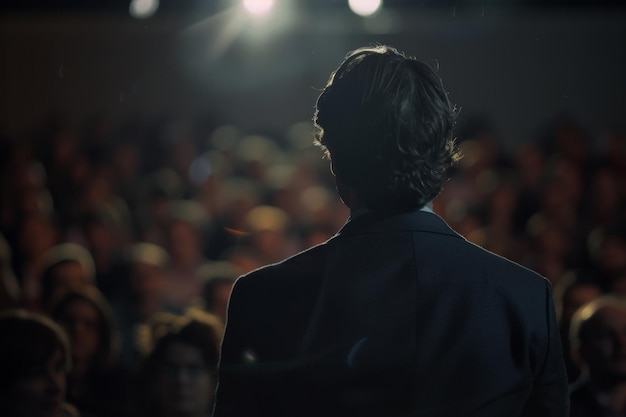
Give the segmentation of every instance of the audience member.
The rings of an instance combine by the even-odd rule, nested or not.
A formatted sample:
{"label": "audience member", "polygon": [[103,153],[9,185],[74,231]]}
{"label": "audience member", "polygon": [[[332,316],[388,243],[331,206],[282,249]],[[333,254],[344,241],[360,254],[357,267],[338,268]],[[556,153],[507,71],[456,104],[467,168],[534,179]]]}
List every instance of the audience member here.
{"label": "audience member", "polygon": [[203,207],[197,202],[185,200],[181,200],[170,203],[170,219],[166,231],[166,246],[171,262],[166,283],[166,301],[170,306],[182,309],[191,305],[197,305],[201,303],[202,292],[201,283],[197,280],[196,273],[199,267],[207,261],[204,255],[204,237],[208,222],[208,216]]}
{"label": "audience member", "polygon": [[170,322],[162,323],[160,329],[155,329],[156,339],[152,349],[144,361],[137,384],[140,416],[161,417],[208,417],[211,411],[217,379],[216,373],[222,329],[218,319],[212,316],[195,310],[179,317],[168,316]]}
{"label": "audience member", "polygon": [[95,285],[95,267],[93,259],[89,251],[84,248],[83,246],[71,243],[63,243],[50,248],[44,255],[41,265],[40,280],[39,278],[40,288],[39,293],[37,297],[38,307],[46,311],[50,308],[50,304],[51,300],[69,289],[85,285]]}
{"label": "audience member", "polygon": [[46,317],[23,310],[12,310],[0,313],[0,375],[0,415],[10,417],[78,417],[78,412],[71,406],[65,402],[66,388],[66,374],[72,368],[67,337],[59,326]]}
{"label": "audience member", "polygon": [[119,364],[119,336],[111,309],[108,302],[95,286],[84,286],[71,289],[62,294],[51,306],[50,316],[67,330],[70,342],[70,350],[74,366],[68,375],[68,400],[77,407],[80,412],[93,417],[123,416],[127,414],[126,399],[127,376]]}
{"label": "audience member", "polygon": [[571,393],[571,417],[613,417],[626,415],[626,302],[624,298],[606,295],[584,305],[572,316],[570,339],[573,359],[577,361],[583,370],[585,380]]}
{"label": "audience member", "polygon": [[577,384],[581,375],[579,365],[572,360],[569,333],[570,335],[570,323],[575,312],[582,306],[590,302],[599,297],[603,294],[602,289],[593,279],[593,275],[589,273],[575,272],[569,272],[564,279],[559,282],[555,288],[555,302],[557,306],[557,315],[561,337],[564,357],[568,379],[570,386]]}
{"label": "audience member", "polygon": [[108,299],[116,298],[129,291],[129,287],[127,254],[130,245],[131,237],[130,215],[125,206],[105,205],[95,212],[88,213],[83,219],[81,226],[81,234],[85,242],[85,246],[89,251],[93,258],[95,269],[95,281],[97,286]]}
{"label": "audience member", "polygon": [[170,266],[170,257],[162,247],[151,243],[142,242],[132,245],[129,258],[130,274],[130,292],[119,295],[112,300],[112,304],[122,338],[121,360],[129,367],[135,368],[140,353],[137,343],[139,329],[157,313],[168,310],[166,302],[166,291],[167,273]]}
{"label": "audience member", "polygon": [[203,283],[203,296],[205,309],[219,318],[224,325],[226,321],[227,308],[234,283],[237,277],[241,275],[241,271],[228,262],[223,261],[221,262],[209,262],[200,268],[197,273],[199,281]]}

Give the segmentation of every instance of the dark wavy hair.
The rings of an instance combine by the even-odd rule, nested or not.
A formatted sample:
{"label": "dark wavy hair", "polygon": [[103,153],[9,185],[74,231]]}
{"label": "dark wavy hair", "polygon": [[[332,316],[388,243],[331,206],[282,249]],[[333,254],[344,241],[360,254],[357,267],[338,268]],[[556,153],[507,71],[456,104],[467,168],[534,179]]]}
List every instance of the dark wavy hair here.
{"label": "dark wavy hair", "polygon": [[316,103],[314,122],[317,131],[315,141],[332,161],[333,171],[339,180],[355,189],[359,196],[370,209],[414,210],[422,207],[441,192],[447,169],[461,158],[452,135],[456,114],[456,108],[451,105],[441,80],[435,69],[428,64],[407,56],[388,45],[362,48],[352,51],[332,75]]}

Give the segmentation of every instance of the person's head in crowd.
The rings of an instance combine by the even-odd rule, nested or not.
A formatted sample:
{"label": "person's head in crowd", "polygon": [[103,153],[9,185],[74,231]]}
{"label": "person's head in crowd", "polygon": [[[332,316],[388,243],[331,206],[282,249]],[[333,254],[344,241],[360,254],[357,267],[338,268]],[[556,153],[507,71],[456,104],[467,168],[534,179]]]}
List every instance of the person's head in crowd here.
{"label": "person's head in crowd", "polygon": [[170,203],[170,220],[167,229],[167,248],[170,255],[173,267],[177,269],[196,269],[202,261],[204,250],[204,233],[208,225],[208,215],[202,205],[192,200],[179,200]]}
{"label": "person's head in crowd", "polygon": [[[326,240],[332,236],[336,230],[334,223],[336,217],[341,217],[345,219],[349,213],[345,213],[345,216],[340,216],[346,211],[346,207],[339,202],[336,193],[331,191],[329,187],[317,185],[305,188],[298,193],[298,203],[296,211],[297,216],[291,215],[289,217],[312,231],[317,230],[324,234],[330,229],[335,229],[319,242]],[[305,244],[306,248],[312,246],[311,244]]]}
{"label": "person's head in crowd", "polygon": [[53,321],[41,315],[23,310],[10,310],[0,314],[0,396],[0,415],[9,417],[59,417],[68,415],[68,408],[65,404],[66,384],[66,375],[71,365],[68,342],[64,331]]}
{"label": "person's head in crowd", "polygon": [[249,234],[249,243],[251,247],[260,257],[264,264],[276,262],[292,254],[287,252],[289,247],[287,234],[290,226],[290,219],[284,211],[276,207],[262,205],[251,210],[246,217],[246,230]]}
{"label": "person's head in crowd", "polygon": [[22,217],[30,215],[39,215],[52,216],[55,208],[53,198],[49,190],[42,186],[37,185],[35,186],[26,186],[19,189],[16,194],[16,212]]}
{"label": "person's head in crowd", "polygon": [[268,137],[259,135],[250,135],[241,138],[235,149],[236,155],[236,159],[241,165],[240,170],[240,174],[248,178],[259,181],[264,181],[268,168],[274,160],[280,159],[281,149],[277,146],[276,141]]}
{"label": "person's head in crowd", "polygon": [[560,322],[569,324],[574,314],[579,308],[601,296],[603,293],[601,286],[593,278],[589,273],[568,273],[558,285],[562,292],[560,295],[560,300],[556,300],[560,308]]}
{"label": "person's head in crowd", "polygon": [[89,284],[95,284],[95,267],[92,255],[83,247],[77,244],[71,243],[62,243],[49,249],[44,255],[41,267],[41,303],[44,308],[47,309],[51,300],[60,294],[72,288]]}
{"label": "person's head in crowd", "polygon": [[626,382],[626,298],[610,295],[604,295],[579,308],[572,318],[570,328],[570,341],[572,352],[572,357],[587,373],[591,382],[600,390],[606,390]]}
{"label": "person's head in crowd", "polygon": [[161,247],[151,243],[141,242],[133,245],[130,253],[131,275],[131,287],[136,298],[141,301],[148,300],[153,300],[157,303],[162,302],[165,288],[166,274],[170,264],[170,258],[167,252]]}
{"label": "person's head in crowd", "polygon": [[542,215],[537,215],[529,221],[528,230],[531,235],[534,248],[538,258],[534,266],[535,270],[548,278],[553,283],[557,283],[564,275],[566,271],[565,264],[565,260],[571,249],[572,242],[560,226],[551,222],[550,219]]}
{"label": "person's head in crowd", "polygon": [[115,366],[119,356],[119,337],[113,313],[108,302],[95,286],[83,286],[73,288],[62,294],[53,303],[50,310],[50,316],[67,330],[69,336],[74,367],[73,374],[87,374],[94,371],[106,370]]}
{"label": "person's head in crowd", "polygon": [[237,278],[241,274],[240,270],[230,263],[222,261],[223,262],[209,262],[200,268],[197,273],[198,278],[203,282],[203,297],[206,310],[220,318],[224,324],[226,322],[227,308],[234,283]]}
{"label": "person's head in crowd", "polygon": [[583,306],[602,296],[603,292],[601,286],[594,280],[595,276],[592,272],[580,270],[567,272],[561,282],[557,282],[554,288],[557,315],[562,342],[564,361],[566,368],[569,381],[572,382],[579,380],[581,374],[580,361],[572,359],[569,336],[571,319],[577,310]]}
{"label": "person's head in crowd", "polygon": [[622,219],[618,219],[619,223],[608,226],[599,234],[599,243],[596,248],[596,252],[593,254],[600,269],[605,272],[610,280],[612,280],[626,273],[626,223]]}
{"label": "person's head in crowd", "polygon": [[142,408],[145,415],[165,417],[202,417],[209,416],[212,405],[217,376],[216,372],[219,354],[219,346],[223,330],[218,319],[206,313],[195,311],[179,317],[170,316],[170,322],[158,330],[157,339],[151,351],[144,361],[140,376]]}
{"label": "person's head in crowd", "polygon": [[59,238],[59,232],[56,219],[52,216],[41,213],[39,214],[30,214],[21,219],[19,227],[20,232],[17,243],[18,247],[17,249],[25,260],[36,260],[57,243]]}
{"label": "person's head in crowd", "polygon": [[82,231],[87,242],[90,251],[96,259],[104,255],[109,255],[123,250],[130,238],[130,213],[127,206],[119,199],[114,200],[116,201],[104,205],[93,211],[86,213],[82,220]]}
{"label": "person's head in crowd", "polygon": [[447,169],[460,158],[452,136],[456,113],[436,71],[431,65],[408,57],[388,46],[361,48],[351,52],[337,70],[332,73],[326,86],[317,101],[314,120],[317,131],[316,143],[324,150],[329,158],[341,197],[352,210],[359,209],[405,211],[416,210],[429,203],[441,192]]}
{"label": "person's head in crowd", "polygon": [[257,181],[242,177],[233,177],[224,181],[219,190],[218,202],[220,202],[217,215],[225,227],[229,230],[239,230],[244,228],[245,219],[250,210],[260,204],[263,192],[261,184]]}
{"label": "person's head in crowd", "polygon": [[81,198],[81,208],[83,212],[88,212],[93,211],[115,200],[115,187],[113,174],[109,166],[97,165],[90,170],[90,175],[83,179],[84,183]]}
{"label": "person's head in crowd", "polygon": [[134,215],[139,240],[147,241],[159,244],[165,244],[165,235],[170,213],[170,202],[182,198],[184,186],[180,177],[173,169],[161,169],[147,176],[141,180],[138,186],[139,194],[137,197],[137,206]]}

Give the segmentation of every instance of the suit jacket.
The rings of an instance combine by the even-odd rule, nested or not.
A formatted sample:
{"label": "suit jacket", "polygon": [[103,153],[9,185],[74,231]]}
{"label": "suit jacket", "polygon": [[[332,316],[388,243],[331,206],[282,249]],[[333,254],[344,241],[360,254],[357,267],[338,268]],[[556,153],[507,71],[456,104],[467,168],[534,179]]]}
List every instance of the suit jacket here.
{"label": "suit jacket", "polygon": [[350,220],[332,239],[277,264],[265,267],[238,278],[231,297],[219,371],[215,417],[236,416],[381,416],[533,416],[568,416],[567,385],[550,283],[538,274],[466,241],[434,213],[419,211],[392,215],[369,214]]}

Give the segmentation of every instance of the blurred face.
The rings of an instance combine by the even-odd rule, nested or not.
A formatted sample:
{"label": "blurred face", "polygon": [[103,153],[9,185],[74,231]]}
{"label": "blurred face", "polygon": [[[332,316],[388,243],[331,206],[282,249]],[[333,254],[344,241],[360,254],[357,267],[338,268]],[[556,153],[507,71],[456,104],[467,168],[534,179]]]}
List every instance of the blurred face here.
{"label": "blurred face", "polygon": [[603,307],[597,311],[595,315],[584,324],[585,329],[581,343],[581,357],[588,366],[593,378],[608,378],[622,380],[626,380],[626,310],[615,307]]}
{"label": "blurred face", "polygon": [[158,390],[157,394],[162,403],[163,414],[170,416],[197,416],[208,415],[212,401],[214,388],[213,379],[205,365],[201,352],[198,348],[182,343],[174,342],[167,348],[163,365],[159,374]]}
{"label": "blurred face", "polygon": [[70,262],[64,262],[54,268],[54,281],[57,290],[65,290],[79,286],[87,281],[86,275],[80,263],[72,261]]}
{"label": "blurred face", "polygon": [[93,221],[86,229],[86,236],[92,249],[98,251],[111,251],[115,249],[115,243],[112,229],[103,223],[98,221]]}
{"label": "blurred face", "polygon": [[165,276],[162,269],[142,262],[138,262],[133,265],[132,283],[133,287],[137,294],[143,297],[161,297],[163,294],[165,282]]}
{"label": "blurred face", "polygon": [[66,385],[65,366],[64,359],[61,351],[57,350],[46,363],[25,372],[12,389],[6,395],[11,401],[12,409],[10,415],[18,417],[59,417],[61,414],[61,408],[64,401]]}
{"label": "blurred face", "polygon": [[57,234],[56,230],[50,221],[40,216],[35,215],[33,216],[28,216],[23,222],[21,226],[22,232],[20,235],[20,250],[29,255],[38,254],[52,247],[56,242],[57,238]]}
{"label": "blurred face", "polygon": [[64,320],[64,324],[70,336],[72,355],[77,360],[87,360],[93,357],[97,351],[100,343],[100,317],[96,308],[90,303],[84,300],[74,300],[66,308]]}
{"label": "blurred face", "polygon": [[170,247],[170,251],[175,261],[182,261],[183,263],[194,262],[199,258],[201,250],[198,236],[196,231],[193,226],[185,222],[177,221],[171,224],[169,232]]}

